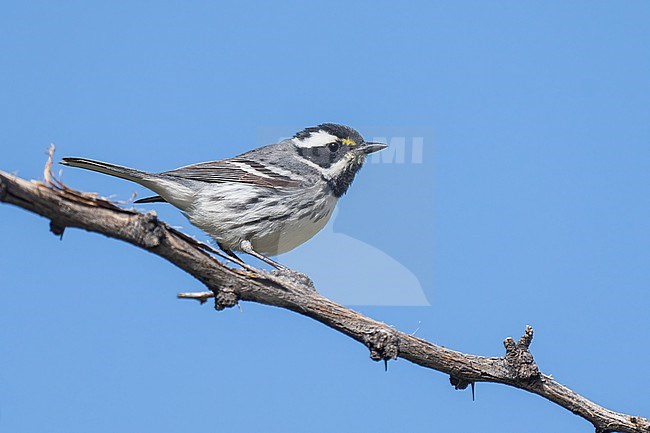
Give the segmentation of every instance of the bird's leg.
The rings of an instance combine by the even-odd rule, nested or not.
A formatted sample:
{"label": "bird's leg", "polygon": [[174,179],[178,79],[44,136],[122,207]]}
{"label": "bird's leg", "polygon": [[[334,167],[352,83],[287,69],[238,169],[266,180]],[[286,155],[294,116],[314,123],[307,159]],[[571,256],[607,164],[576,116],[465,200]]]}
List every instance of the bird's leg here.
{"label": "bird's leg", "polygon": [[240,247],[242,251],[277,269],[271,272],[272,275],[288,280],[294,283],[297,283],[310,289],[315,290],[313,282],[309,277],[299,272],[290,269],[267,257],[256,252],[252,247],[250,241],[246,240],[241,243]]}
{"label": "bird's leg", "polygon": [[223,244],[219,242],[217,242],[217,244],[222,251],[232,258],[240,262],[242,262],[242,261],[231,249],[227,247]]}
{"label": "bird's leg", "polygon": [[263,255],[258,253],[253,249],[250,241],[245,240],[241,242],[240,247],[242,251],[254,257],[275,268],[280,271],[288,271],[289,269],[275,261]]}

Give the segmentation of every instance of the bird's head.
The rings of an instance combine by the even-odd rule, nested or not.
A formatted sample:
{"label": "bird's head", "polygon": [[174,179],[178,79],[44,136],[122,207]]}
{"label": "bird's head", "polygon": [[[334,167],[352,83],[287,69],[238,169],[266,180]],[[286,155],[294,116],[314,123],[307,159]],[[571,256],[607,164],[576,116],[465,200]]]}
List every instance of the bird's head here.
{"label": "bird's head", "polygon": [[303,162],[320,172],[331,188],[334,194],[339,197],[346,193],[356,174],[362,166],[368,154],[384,149],[388,145],[380,143],[366,142],[356,130],[346,126],[330,123],[326,123],[313,127],[307,128],[295,134],[291,140]]}

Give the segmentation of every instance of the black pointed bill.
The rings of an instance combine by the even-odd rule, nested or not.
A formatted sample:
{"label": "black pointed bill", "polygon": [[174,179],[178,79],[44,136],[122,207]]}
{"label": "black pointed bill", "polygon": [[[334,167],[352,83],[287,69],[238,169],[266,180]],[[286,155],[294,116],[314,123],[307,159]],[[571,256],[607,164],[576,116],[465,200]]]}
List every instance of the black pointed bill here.
{"label": "black pointed bill", "polygon": [[359,151],[363,152],[365,154],[370,154],[384,149],[388,147],[386,144],[382,143],[369,142],[365,142],[359,147]]}

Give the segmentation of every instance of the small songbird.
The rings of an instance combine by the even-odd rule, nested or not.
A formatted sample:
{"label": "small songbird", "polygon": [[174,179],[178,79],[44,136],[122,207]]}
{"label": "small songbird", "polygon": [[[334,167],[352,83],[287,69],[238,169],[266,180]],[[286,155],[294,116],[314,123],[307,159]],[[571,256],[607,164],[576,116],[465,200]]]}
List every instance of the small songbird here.
{"label": "small songbird", "polygon": [[339,198],[345,194],[364,162],[367,155],[385,148],[385,144],[366,142],[356,130],[342,125],[326,123],[297,132],[292,138],[252,150],[232,158],[195,164],[159,173],[152,173],[84,158],[62,158],[62,164],[107,174],[135,182],[155,192],[155,196],[138,200],[134,203],[167,202],[181,210],[191,223],[208,233],[225,252],[234,256],[233,251],[242,251],[278,268],[282,267],[267,257],[287,252],[310,239],[326,225]]}

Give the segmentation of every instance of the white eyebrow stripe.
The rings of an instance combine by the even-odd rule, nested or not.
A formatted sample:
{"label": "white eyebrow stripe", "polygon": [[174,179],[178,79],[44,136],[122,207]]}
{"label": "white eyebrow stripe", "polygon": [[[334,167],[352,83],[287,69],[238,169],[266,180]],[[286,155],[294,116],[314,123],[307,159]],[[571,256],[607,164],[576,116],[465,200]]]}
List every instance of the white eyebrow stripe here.
{"label": "white eyebrow stripe", "polygon": [[309,136],[303,139],[293,138],[292,140],[295,145],[301,148],[306,148],[323,147],[328,144],[338,140],[338,137],[335,136],[322,130],[318,130],[320,131],[312,133]]}

